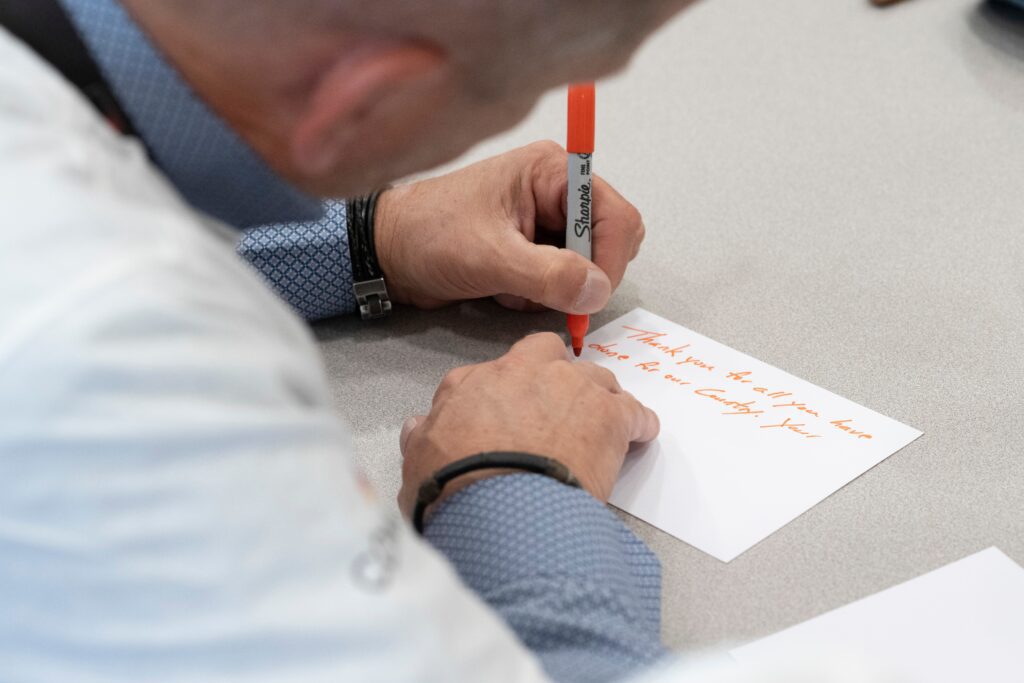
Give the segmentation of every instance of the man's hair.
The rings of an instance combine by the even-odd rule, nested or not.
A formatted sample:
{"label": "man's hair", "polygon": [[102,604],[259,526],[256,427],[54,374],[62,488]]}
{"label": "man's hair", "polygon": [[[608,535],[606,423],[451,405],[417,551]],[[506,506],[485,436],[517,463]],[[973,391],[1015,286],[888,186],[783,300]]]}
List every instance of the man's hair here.
{"label": "man's hair", "polygon": [[331,30],[424,40],[441,46],[458,62],[467,62],[478,68],[482,62],[489,62],[494,72],[489,77],[507,82],[491,84],[498,89],[519,78],[526,82],[538,76],[530,71],[546,64],[563,64],[577,68],[583,60],[590,60],[595,73],[605,72],[622,64],[601,63],[601,59],[616,60],[630,54],[666,13],[666,7],[682,5],[685,0],[169,0],[194,19],[213,22],[231,30],[228,35],[261,37],[268,30],[278,35],[291,31],[299,40],[305,30]]}

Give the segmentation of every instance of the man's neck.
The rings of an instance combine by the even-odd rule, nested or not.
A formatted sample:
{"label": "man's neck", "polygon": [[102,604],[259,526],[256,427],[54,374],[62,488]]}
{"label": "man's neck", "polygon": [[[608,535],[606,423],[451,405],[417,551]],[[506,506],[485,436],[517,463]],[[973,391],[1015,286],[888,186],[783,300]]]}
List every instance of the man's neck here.
{"label": "man's neck", "polygon": [[[234,121],[247,106],[258,107],[241,98],[245,84],[221,92],[237,93],[231,98],[209,96],[219,89],[204,80],[204,75],[221,70],[218,63],[211,61],[217,68],[201,68],[201,52],[191,40],[174,50],[178,60],[187,63],[188,76],[184,75],[177,63],[160,49],[174,41],[165,40],[158,44],[116,0],[60,0],[158,165],[190,203],[201,210],[239,228],[269,223],[308,220],[318,217],[322,203],[296,190],[265,160],[273,155],[263,150],[272,144],[261,139],[254,128],[242,133]],[[217,59],[216,51],[211,51],[210,60]]]}
{"label": "man's neck", "polygon": [[121,0],[122,5],[194,91],[279,173],[286,178],[295,178],[288,161],[287,142],[278,131],[287,129],[289,114],[285,99],[272,96],[287,85],[277,83],[280,72],[298,68],[283,50],[275,48],[273,64],[264,59],[265,51],[245,49],[234,43],[231,37],[216,37],[200,22],[185,24],[182,17],[166,3],[143,0]]}

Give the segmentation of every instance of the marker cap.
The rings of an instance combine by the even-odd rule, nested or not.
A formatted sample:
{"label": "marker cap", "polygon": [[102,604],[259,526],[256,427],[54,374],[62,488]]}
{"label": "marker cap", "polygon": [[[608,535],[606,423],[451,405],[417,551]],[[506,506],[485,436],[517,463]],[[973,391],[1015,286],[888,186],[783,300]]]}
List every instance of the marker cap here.
{"label": "marker cap", "polygon": [[594,83],[570,85],[568,97],[568,137],[567,152],[575,154],[593,154],[595,147],[595,87]]}

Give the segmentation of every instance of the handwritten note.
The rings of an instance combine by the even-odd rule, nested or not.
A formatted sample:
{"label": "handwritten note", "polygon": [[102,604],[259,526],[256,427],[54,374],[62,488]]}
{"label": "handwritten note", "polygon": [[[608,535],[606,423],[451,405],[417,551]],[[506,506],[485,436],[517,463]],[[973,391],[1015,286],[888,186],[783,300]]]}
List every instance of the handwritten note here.
{"label": "handwritten note", "polygon": [[978,680],[987,683],[1020,683],[1024,675],[1024,570],[994,546],[912,580],[731,651],[734,658],[743,666],[755,669],[774,661],[799,660],[813,653],[848,651],[909,683],[961,683]]}
{"label": "handwritten note", "polygon": [[657,441],[633,453],[628,459],[610,502],[726,563],[918,437],[922,433],[644,310],[638,308],[590,335],[582,357],[614,371],[621,385],[654,410],[662,422],[662,432]]}

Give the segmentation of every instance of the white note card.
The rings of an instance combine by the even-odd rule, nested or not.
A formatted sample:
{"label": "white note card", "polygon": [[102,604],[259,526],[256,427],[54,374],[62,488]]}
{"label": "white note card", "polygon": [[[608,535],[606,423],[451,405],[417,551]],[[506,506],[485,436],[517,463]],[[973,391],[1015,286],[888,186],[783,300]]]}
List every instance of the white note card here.
{"label": "white note card", "polygon": [[644,310],[638,308],[588,335],[583,357],[613,371],[622,386],[659,414],[662,430],[657,440],[629,455],[611,499],[612,504],[727,563],[922,434],[916,430]]}
{"label": "white note card", "polygon": [[864,658],[909,683],[1019,683],[1024,680],[1024,569],[993,547],[914,579],[732,651],[732,655],[741,665],[757,668],[778,660],[798,660],[814,652],[845,650]]}

